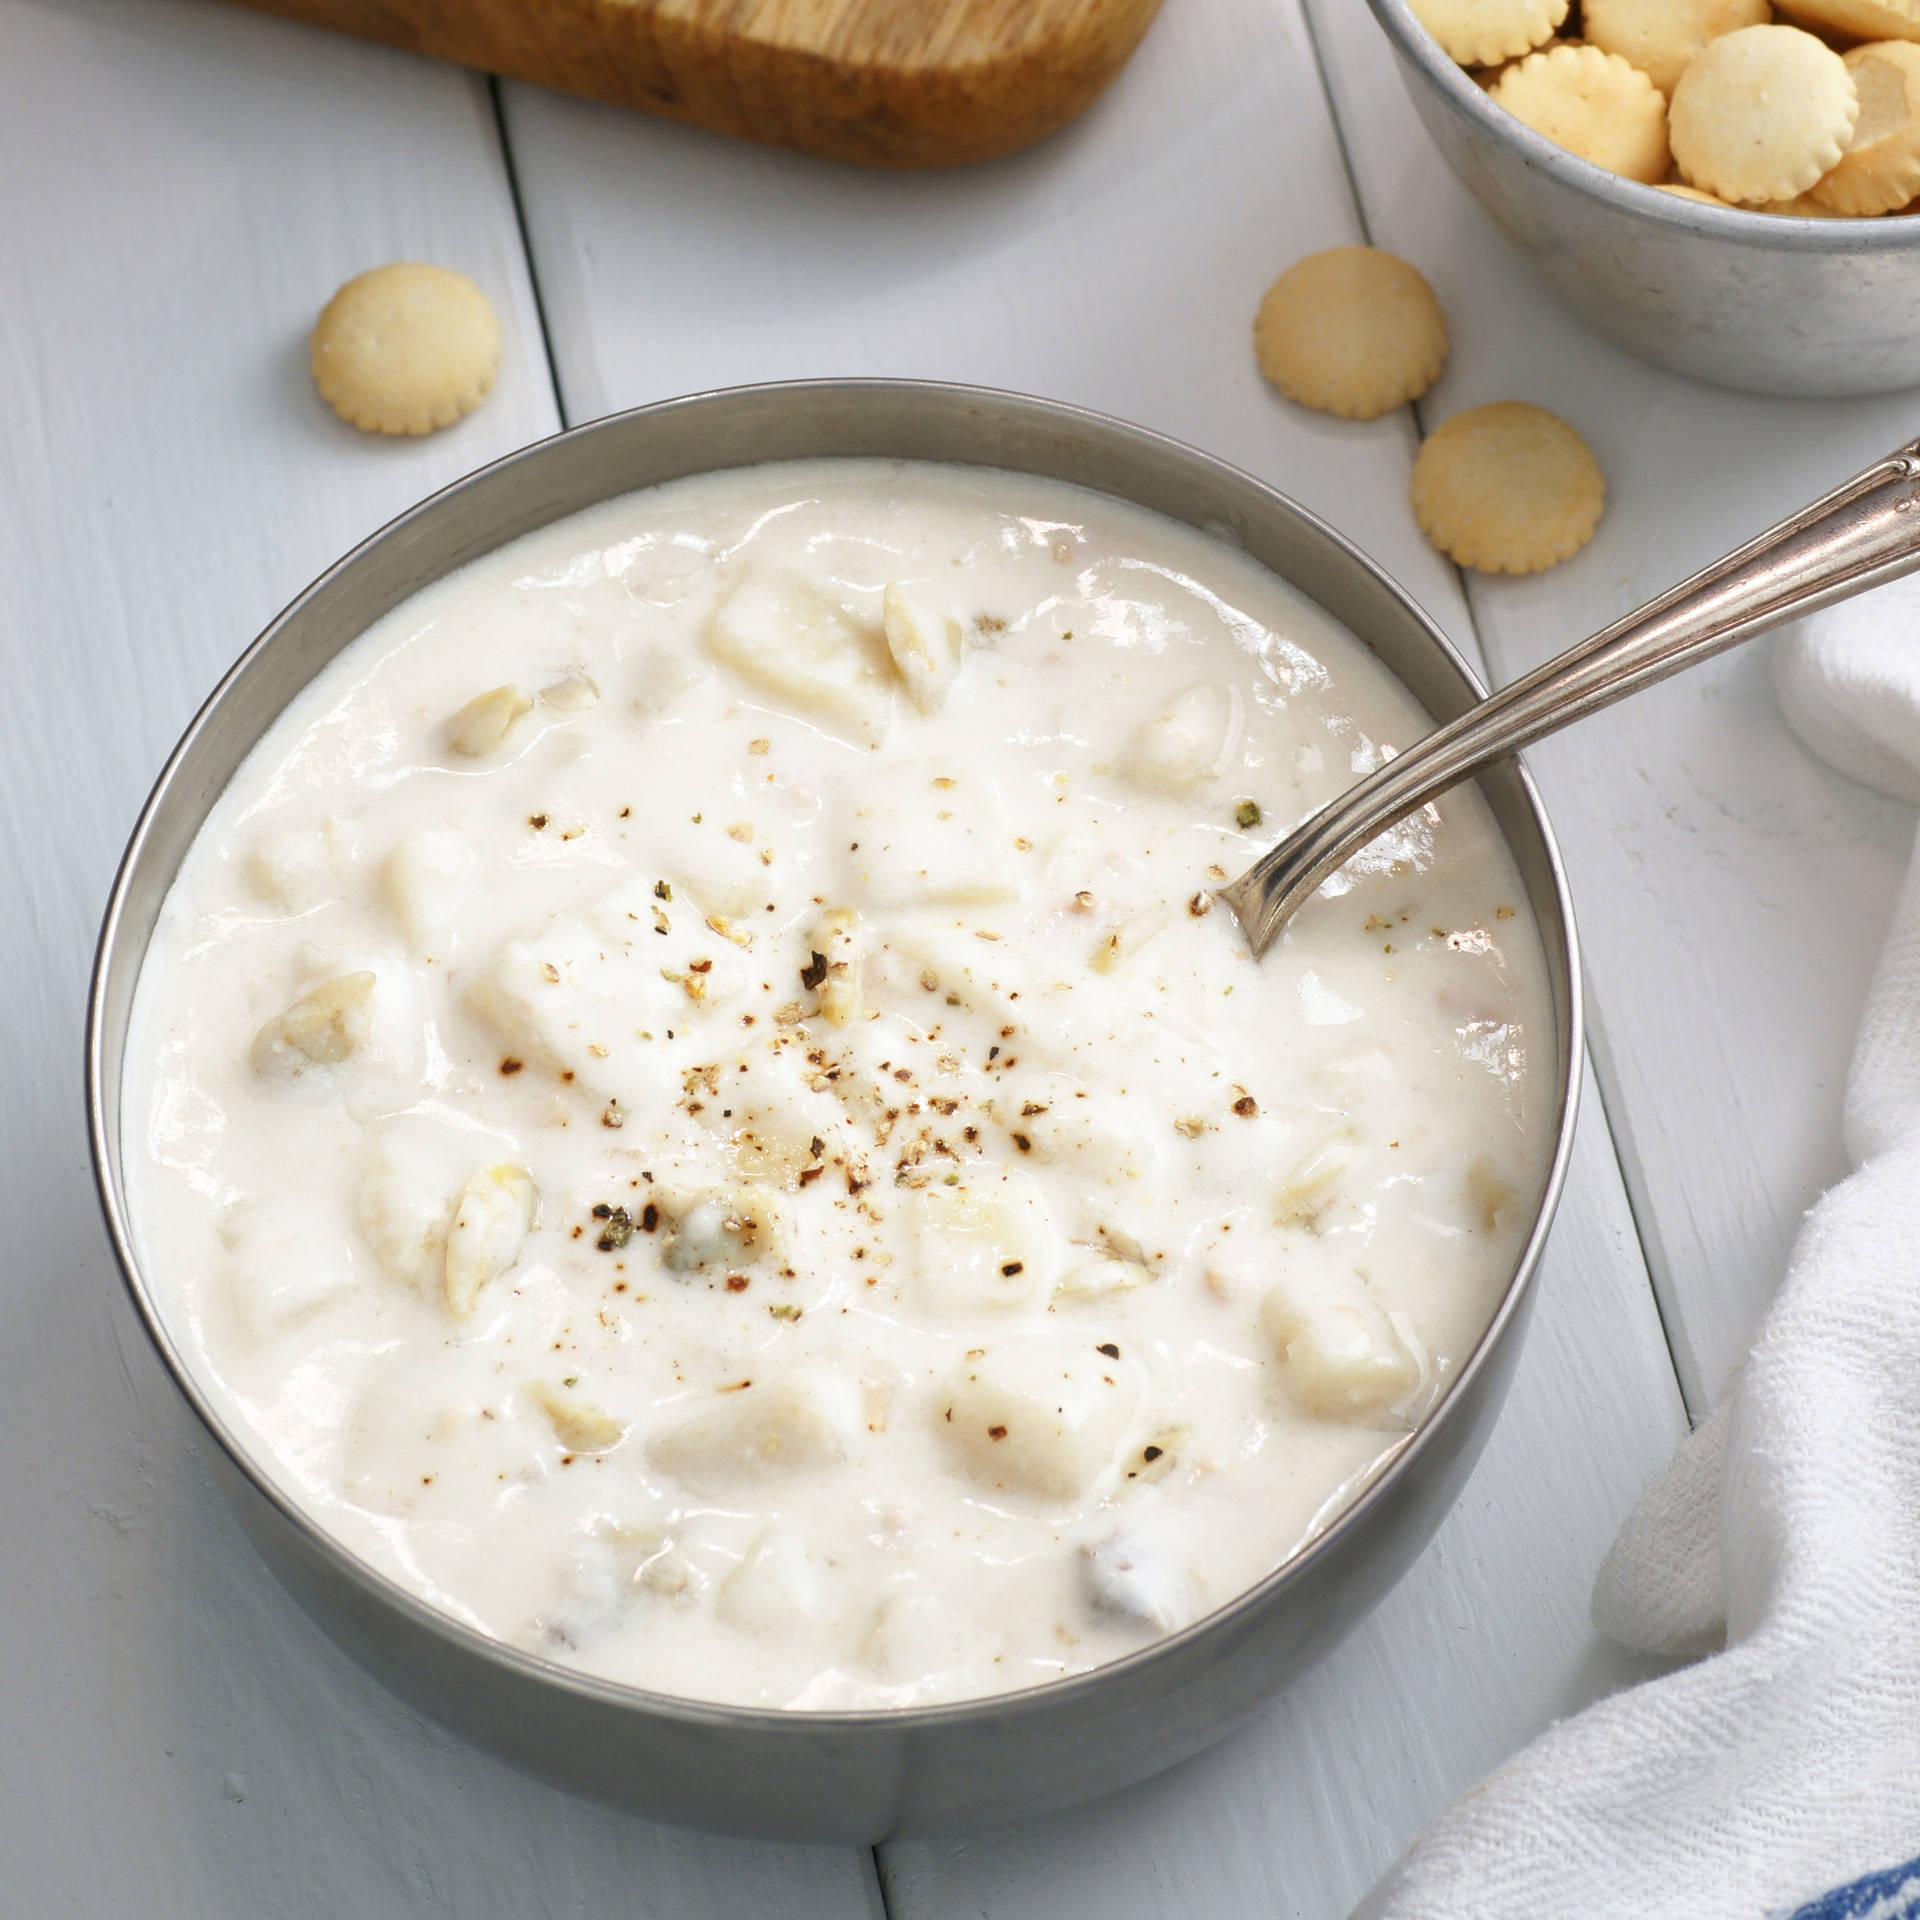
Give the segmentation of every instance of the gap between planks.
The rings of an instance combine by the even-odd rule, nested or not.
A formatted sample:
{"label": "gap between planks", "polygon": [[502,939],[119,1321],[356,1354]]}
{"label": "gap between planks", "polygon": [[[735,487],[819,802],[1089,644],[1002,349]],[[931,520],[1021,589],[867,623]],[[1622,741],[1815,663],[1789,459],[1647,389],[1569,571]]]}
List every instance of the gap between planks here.
{"label": "gap between planks", "polygon": [[530,236],[510,129],[503,103],[500,77],[489,73],[485,81],[494,130],[515,221],[517,236],[538,320],[541,346],[553,401],[563,431],[577,424],[566,400],[565,390],[548,320],[547,305]]}
{"label": "gap between planks", "polygon": [[[531,244],[511,129],[503,104],[499,76],[488,75],[486,81],[500,153],[510,193],[521,248],[539,321],[542,347],[553,397],[563,431],[578,424],[567,400],[565,385],[554,347],[536,254]],[[865,1888],[870,1920],[896,1920],[887,1892],[887,1878],[878,1844],[865,1848]]]}

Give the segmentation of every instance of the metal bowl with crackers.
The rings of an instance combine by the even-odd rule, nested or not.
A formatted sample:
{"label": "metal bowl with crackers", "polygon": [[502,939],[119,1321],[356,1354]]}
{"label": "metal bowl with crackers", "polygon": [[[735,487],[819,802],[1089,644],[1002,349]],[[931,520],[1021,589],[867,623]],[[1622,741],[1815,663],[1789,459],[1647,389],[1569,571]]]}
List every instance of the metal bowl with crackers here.
{"label": "metal bowl with crackers", "polygon": [[808,382],[714,392],[614,416],[543,441],[469,476],[392,522],[321,577],[247,650],[201,710],[167,764],[135,828],[110,898],[94,974],[86,1052],[91,1138],[99,1194],[123,1276],[157,1352],[209,1437],[204,1456],[259,1553],[310,1615],[367,1669],[435,1719],[539,1776],[652,1816],[736,1833],[814,1842],[869,1842],[902,1833],[968,1829],[1042,1814],[1140,1781],[1220,1738],[1341,1639],[1412,1563],[1454,1501],[1500,1409],[1519,1356],[1541,1251],[1568,1166],[1582,1053],[1580,997],[1571,908],[1554,843],[1527,775],[1510,759],[1481,775],[1480,787],[1520,873],[1545,954],[1554,1018],[1544,1062],[1548,1176],[1489,1326],[1438,1402],[1356,1501],[1279,1567],[1201,1620],[1121,1660],[1041,1686],[938,1706],[818,1713],[719,1705],[602,1680],[486,1635],[395,1584],[321,1526],[197,1377],[193,1345],[145,1271],[126,1192],[123,1084],[135,984],[174,876],[223,789],[290,701],[374,620],[462,564],[564,516],[660,481],[774,460],[847,455],[956,463],[1073,481],[1193,526],[1283,577],[1359,635],[1438,722],[1467,711],[1483,691],[1431,620],[1368,558],[1325,524],[1251,476],[1149,431],[1053,402],[956,386],[881,380]]}
{"label": "metal bowl with crackers", "polygon": [[1415,109],[1454,172],[1526,253],[1555,297],[1575,315],[1633,353],[1659,366],[1718,386],[1771,395],[1835,397],[1891,391],[1920,383],[1920,217],[1895,215],[1874,219],[1800,218],[1709,204],[1646,186],[1574,156],[1503,109],[1431,37],[1405,0],[1368,0],[1393,49]]}

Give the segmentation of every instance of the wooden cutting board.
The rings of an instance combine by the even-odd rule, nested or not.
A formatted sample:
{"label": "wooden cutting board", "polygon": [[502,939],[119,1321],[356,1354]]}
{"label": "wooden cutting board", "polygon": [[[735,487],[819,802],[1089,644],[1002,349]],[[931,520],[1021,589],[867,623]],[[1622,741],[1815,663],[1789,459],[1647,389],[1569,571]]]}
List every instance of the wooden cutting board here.
{"label": "wooden cutting board", "polygon": [[985,159],[1021,148],[1066,124],[1094,100],[1124,65],[1156,13],[1160,0],[240,0],[245,4],[454,62],[700,125],[715,131],[879,167],[938,167]]}

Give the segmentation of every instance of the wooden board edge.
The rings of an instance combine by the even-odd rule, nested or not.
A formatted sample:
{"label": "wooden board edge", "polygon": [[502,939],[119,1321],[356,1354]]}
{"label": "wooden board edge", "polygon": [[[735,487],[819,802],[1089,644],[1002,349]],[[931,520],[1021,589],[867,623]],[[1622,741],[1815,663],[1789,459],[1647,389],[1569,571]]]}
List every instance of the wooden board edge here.
{"label": "wooden board edge", "polygon": [[696,125],[723,134],[875,168],[922,169],[972,164],[1018,151],[1061,129],[1090,107],[1124,67],[1159,11],[1160,0],[1079,0],[1055,9],[1035,8],[1029,30],[986,54],[906,58],[881,48],[871,58],[838,58],[776,32],[738,31],[650,0],[314,0],[232,0],[239,4],[428,56]]}

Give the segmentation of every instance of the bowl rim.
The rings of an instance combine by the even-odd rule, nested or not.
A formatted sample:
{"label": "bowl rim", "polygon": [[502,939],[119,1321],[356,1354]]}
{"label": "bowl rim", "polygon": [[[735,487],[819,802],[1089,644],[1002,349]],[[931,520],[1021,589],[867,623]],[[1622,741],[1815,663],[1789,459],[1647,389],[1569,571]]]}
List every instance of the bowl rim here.
{"label": "bowl rim", "polygon": [[[203,1390],[143,1275],[110,1135],[105,1067],[112,980],[122,969],[143,967],[151,934],[131,962],[123,954],[122,926],[149,842],[196,745],[220,723],[229,695],[285,630],[375,548],[405,540],[454,498],[588,437],[638,421],[745,399],[819,401],[863,393],[902,393],[969,407],[1032,411],[1084,433],[1133,442],[1199,466],[1304,523],[1395,599],[1475,695],[1486,697],[1484,681],[1427,612],[1382,566],[1322,518],[1247,470],[1167,434],[1073,404],[1007,390],[943,381],[884,378],[824,378],[747,384],[696,392],[601,416],[524,445],[441,487],[366,536],[289,601],[221,676],[180,737],[147,795],[115,874],[101,923],[89,986],[84,1054],[89,1146],[97,1198],[124,1286],[172,1382],[227,1459],[311,1551],[378,1601],[507,1677],[554,1687],[587,1703],[669,1720],[687,1727],[790,1737],[808,1731],[896,1736],[1048,1713],[1203,1638],[1226,1634],[1339,1548],[1384,1503],[1465,1407],[1530,1298],[1571,1163],[1585,1057],[1584,1003],[1575,913],[1560,851],[1533,780],[1519,759],[1510,763],[1537,834],[1566,952],[1565,1054],[1560,1062],[1554,1145],[1529,1230],[1499,1304],[1440,1398],[1405,1439],[1386,1450],[1369,1483],[1327,1526],[1259,1578],[1179,1630],[1089,1669],[1011,1690],[922,1705],[845,1709],[763,1707],[671,1694],[582,1671],[488,1634],[420,1597],[334,1536],[251,1449]],[[548,526],[584,507],[552,515]]]}
{"label": "bowl rim", "polygon": [[1447,54],[1414,14],[1408,0],[1368,0],[1374,16],[1404,62],[1416,69],[1454,111],[1518,154],[1531,168],[1613,210],[1675,231],[1755,248],[1811,256],[1920,250],[1920,215],[1893,214],[1871,218],[1782,215],[1696,201],[1620,175],[1571,153],[1503,109]]}

